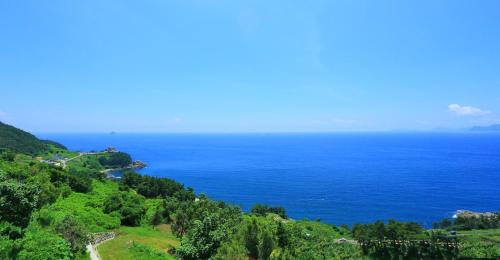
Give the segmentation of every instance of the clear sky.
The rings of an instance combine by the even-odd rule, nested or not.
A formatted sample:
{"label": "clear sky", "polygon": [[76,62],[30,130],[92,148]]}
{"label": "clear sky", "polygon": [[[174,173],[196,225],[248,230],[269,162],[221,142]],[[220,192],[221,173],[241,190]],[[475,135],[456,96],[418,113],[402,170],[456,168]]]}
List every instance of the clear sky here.
{"label": "clear sky", "polygon": [[451,129],[500,123],[500,1],[421,0],[409,1],[279,1],[189,0],[126,1],[98,0],[73,1],[3,0],[0,4],[0,120],[34,132],[282,132],[414,130]]}

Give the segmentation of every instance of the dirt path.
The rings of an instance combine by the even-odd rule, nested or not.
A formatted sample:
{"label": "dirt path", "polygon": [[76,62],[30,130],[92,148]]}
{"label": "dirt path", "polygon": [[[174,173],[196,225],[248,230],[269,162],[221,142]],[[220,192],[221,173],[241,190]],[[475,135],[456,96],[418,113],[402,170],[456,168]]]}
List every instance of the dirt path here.
{"label": "dirt path", "polygon": [[336,238],[335,243],[342,244],[352,244],[356,245],[359,243],[355,240],[353,240],[342,238],[338,239],[337,240]]}
{"label": "dirt path", "polygon": [[90,254],[90,256],[91,260],[101,260],[97,253],[97,251],[92,244],[88,244],[86,248],[87,248],[87,250]]}
{"label": "dirt path", "polygon": [[101,260],[101,258],[97,250],[97,246],[107,241],[111,240],[115,238],[115,235],[113,234],[111,235],[109,235],[97,240],[98,242],[93,244],[91,243],[90,243],[86,246],[87,250],[90,254],[90,256],[91,260]]}
{"label": "dirt path", "polygon": [[79,158],[83,156],[91,155],[95,155],[107,153],[108,152],[80,152],[79,155],[76,156],[71,158],[68,158],[62,161],[63,166],[61,167],[66,168],[68,162],[69,162],[75,159]]}

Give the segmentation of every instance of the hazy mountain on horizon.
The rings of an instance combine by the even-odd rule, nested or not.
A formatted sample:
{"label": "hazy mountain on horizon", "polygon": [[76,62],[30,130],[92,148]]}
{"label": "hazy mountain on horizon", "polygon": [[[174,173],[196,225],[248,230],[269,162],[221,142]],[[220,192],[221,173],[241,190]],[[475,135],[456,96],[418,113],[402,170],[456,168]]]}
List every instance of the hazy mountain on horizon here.
{"label": "hazy mountain on horizon", "polygon": [[500,132],[500,124],[492,124],[494,125],[484,126],[475,126],[470,129],[472,131],[483,131],[496,132]]}

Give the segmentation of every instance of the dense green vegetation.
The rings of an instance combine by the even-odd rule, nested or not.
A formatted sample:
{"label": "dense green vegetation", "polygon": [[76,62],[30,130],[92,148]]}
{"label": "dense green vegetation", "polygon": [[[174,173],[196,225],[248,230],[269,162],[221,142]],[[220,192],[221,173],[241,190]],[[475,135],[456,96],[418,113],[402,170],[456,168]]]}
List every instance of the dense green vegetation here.
{"label": "dense green vegetation", "polygon": [[33,155],[42,153],[48,151],[48,145],[31,134],[27,132],[21,130],[9,125],[0,122],[0,148],[8,149],[14,152],[29,154]]}
{"label": "dense green vegetation", "polygon": [[[189,192],[184,191],[184,186],[177,182],[169,179],[163,178],[155,178],[147,176],[143,176],[139,174],[132,171],[128,171],[123,174],[122,181],[122,185],[127,189],[133,189],[143,196],[147,198],[157,198],[174,197],[178,198],[182,200],[194,200],[194,195],[190,189]],[[185,198],[182,196],[188,196]]]}
{"label": "dense green vegetation", "polygon": [[357,224],[353,226],[352,231],[354,237],[360,244],[363,254],[382,259],[402,257],[406,259],[418,259],[422,258],[431,259],[448,259],[458,255],[458,242],[455,237],[451,237],[439,232],[437,233],[425,231],[419,224],[412,222],[398,222],[394,220],[390,220],[386,225],[383,221],[378,221],[372,224]]}
{"label": "dense green vegetation", "polygon": [[98,160],[100,164],[104,167],[109,168],[123,168],[129,166],[132,162],[132,160],[129,154],[121,152],[112,152],[114,153],[109,153],[99,157]]}
{"label": "dense green vegetation", "polygon": [[276,214],[285,219],[289,218],[287,217],[285,209],[282,207],[271,207],[266,205],[258,204],[257,204],[252,207],[251,212],[252,213],[256,215],[263,216],[268,215],[266,214],[272,213]]}
{"label": "dense green vegetation", "polygon": [[[48,144],[49,148],[32,153],[24,153],[5,145],[0,152],[0,259],[89,259],[84,247],[99,232],[115,232],[117,237],[98,246],[103,259],[349,259],[424,259],[468,257],[500,257],[500,229],[489,229],[498,226],[498,214],[491,218],[465,219],[439,223],[434,230],[427,230],[414,222],[380,221],[369,224],[358,224],[351,227],[330,225],[315,221],[289,219],[284,208],[258,204],[253,207],[250,213],[243,213],[239,207],[212,200],[173,180],[140,175],[132,171],[125,172],[121,180],[109,179],[101,172],[106,168],[129,164],[130,156],[119,153],[80,156],[64,168],[37,161],[34,156],[49,156],[55,153],[77,156],[60,145]],[[451,235],[447,232],[452,229],[459,230],[470,230]],[[23,136],[19,133],[11,136]]]}
{"label": "dense green vegetation", "polygon": [[50,140],[39,140],[42,142],[50,146],[52,146],[57,149],[64,150],[68,150],[66,149],[68,148],[63,145],[54,141]]}
{"label": "dense green vegetation", "polygon": [[460,215],[455,219],[444,219],[439,222],[434,223],[433,227],[438,229],[455,230],[461,230],[484,229],[491,229],[500,228],[500,213],[495,213],[490,216],[483,215],[477,216],[466,216]]}

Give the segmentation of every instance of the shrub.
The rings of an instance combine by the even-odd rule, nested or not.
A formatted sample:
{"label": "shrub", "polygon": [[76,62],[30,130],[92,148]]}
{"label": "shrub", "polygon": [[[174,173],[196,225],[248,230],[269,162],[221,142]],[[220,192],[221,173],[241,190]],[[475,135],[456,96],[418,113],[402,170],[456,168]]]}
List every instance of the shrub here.
{"label": "shrub", "polygon": [[81,253],[85,251],[86,246],[89,241],[89,235],[84,226],[80,223],[74,218],[70,216],[66,216],[61,222],[57,223],[55,229],[58,233],[62,235],[65,240],[70,244],[71,249],[73,253]]}
{"label": "shrub", "polygon": [[282,207],[270,207],[266,205],[260,204],[255,204],[251,210],[251,213],[256,214],[254,215],[264,216],[268,214],[268,213],[272,213],[276,214],[285,219],[287,219],[288,218],[286,214],[285,209]]}
{"label": "shrub", "polygon": [[17,256],[17,259],[26,260],[60,260],[71,259],[72,255],[69,243],[62,238],[46,230],[36,227],[29,229],[21,241],[21,250]]}
{"label": "shrub", "polygon": [[104,204],[104,212],[107,213],[115,212],[119,213],[121,220],[122,225],[134,226],[138,226],[145,212],[145,200],[142,196],[127,192],[118,192],[111,195],[107,199]]}
{"label": "shrub", "polygon": [[123,168],[130,165],[132,162],[132,160],[129,154],[121,152],[117,152],[115,153],[110,153],[101,157],[99,157],[99,162],[102,166],[110,168]]}
{"label": "shrub", "polygon": [[37,208],[40,191],[36,186],[12,179],[8,179],[4,176],[0,175],[0,221],[7,221],[21,227],[27,226],[33,211]]}

